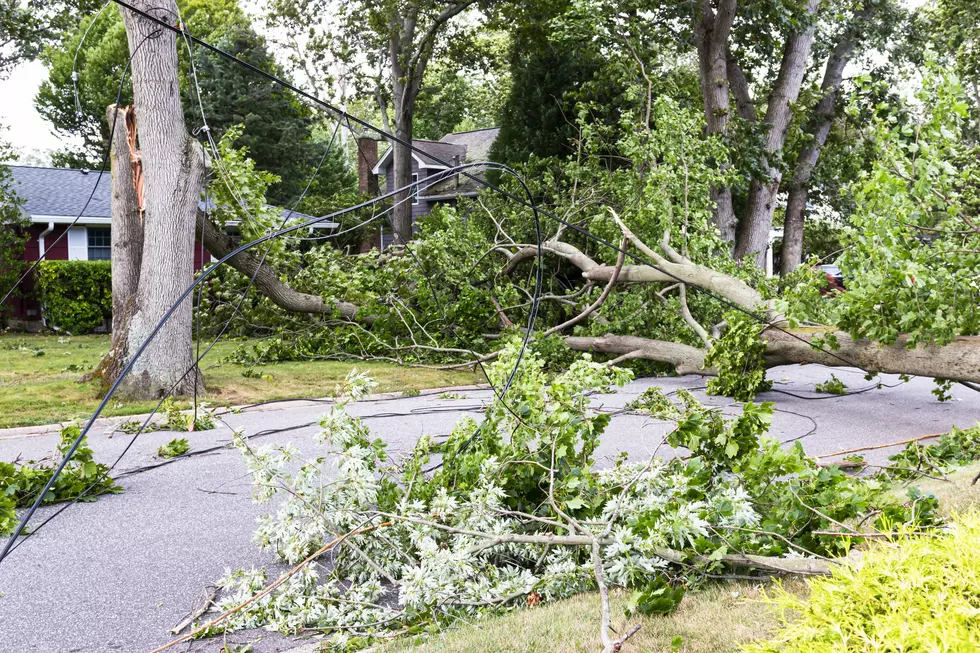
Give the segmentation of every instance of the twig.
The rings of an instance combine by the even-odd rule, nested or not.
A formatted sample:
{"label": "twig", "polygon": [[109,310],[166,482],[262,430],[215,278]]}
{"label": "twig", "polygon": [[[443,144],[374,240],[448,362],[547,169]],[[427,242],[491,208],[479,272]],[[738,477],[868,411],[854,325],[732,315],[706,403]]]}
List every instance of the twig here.
{"label": "twig", "polygon": [[855,448],[822,455],[813,457],[816,459],[828,458],[853,453],[886,448],[903,445],[928,439],[938,438],[946,434],[940,433],[938,434],[929,434],[906,440],[885,444],[862,447]]}
{"label": "twig", "polygon": [[150,652],[159,653],[206,631],[269,593],[288,579],[306,565],[342,542],[349,537],[392,525],[390,521],[376,525],[357,529],[333,540],[319,549],[281,576],[274,582],[257,594],[236,606],[226,611],[208,623]]}
{"label": "twig", "polygon": [[172,635],[177,635],[185,628],[204,615],[213,603],[218,591],[217,586],[209,586],[214,588],[206,595],[205,600],[201,606],[192,612],[183,620],[170,631]]}

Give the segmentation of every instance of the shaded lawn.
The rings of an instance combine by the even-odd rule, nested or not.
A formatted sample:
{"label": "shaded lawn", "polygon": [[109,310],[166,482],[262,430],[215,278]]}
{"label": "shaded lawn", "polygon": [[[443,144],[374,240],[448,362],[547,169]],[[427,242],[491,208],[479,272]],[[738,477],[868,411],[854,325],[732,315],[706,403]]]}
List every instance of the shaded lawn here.
{"label": "shaded lawn", "polygon": [[[0,334],[0,428],[53,423],[88,417],[98,405],[98,383],[78,383],[79,378],[96,366],[109,347],[109,335],[62,337],[55,335]],[[389,363],[319,361],[278,363],[253,368],[253,377],[242,376],[246,366],[220,362],[239,346],[242,342],[219,342],[201,363],[208,392],[205,400],[214,405],[232,405],[287,398],[317,398],[333,394],[335,387],[353,367],[366,371],[379,382],[378,392],[397,391],[479,383],[484,377],[476,373],[399,367]],[[157,402],[123,402],[112,399],[104,412],[104,416],[139,414],[149,412]]]}
{"label": "shaded lawn", "polygon": [[[674,650],[672,644],[678,636],[681,640],[680,653],[717,653],[737,651],[740,644],[771,635],[779,624],[761,600],[761,584],[739,581],[712,584],[698,591],[688,593],[673,615],[623,618],[628,594],[619,591],[612,595],[612,625],[621,634],[639,622],[642,629],[622,647],[624,651],[661,653]],[[589,593],[530,609],[523,609],[503,616],[473,621],[468,625],[419,644],[407,639],[382,648],[383,653],[414,651],[449,653],[561,653],[579,651],[592,653],[603,650],[599,635],[600,610],[598,594]],[[804,592],[806,587],[802,580],[783,581],[788,590]]]}

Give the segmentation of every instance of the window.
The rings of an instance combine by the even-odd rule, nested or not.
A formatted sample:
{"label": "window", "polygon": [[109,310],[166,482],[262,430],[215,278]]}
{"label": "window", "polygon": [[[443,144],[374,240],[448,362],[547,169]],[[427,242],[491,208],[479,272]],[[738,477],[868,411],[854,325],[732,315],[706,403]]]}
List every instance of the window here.
{"label": "window", "polygon": [[89,227],[87,230],[88,260],[111,260],[111,233],[110,228],[99,228]]}
{"label": "window", "polygon": [[419,176],[417,173],[413,173],[412,178],[413,188],[412,193],[413,191],[412,204],[415,205],[419,205],[419,188],[418,184]]}

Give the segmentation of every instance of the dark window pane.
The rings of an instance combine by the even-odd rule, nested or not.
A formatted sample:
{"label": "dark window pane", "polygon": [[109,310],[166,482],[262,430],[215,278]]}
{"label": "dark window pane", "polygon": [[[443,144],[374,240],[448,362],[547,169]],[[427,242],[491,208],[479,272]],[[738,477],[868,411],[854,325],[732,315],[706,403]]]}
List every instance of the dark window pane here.
{"label": "dark window pane", "polygon": [[110,228],[105,228],[87,227],[88,243],[88,260],[111,260],[111,232]]}

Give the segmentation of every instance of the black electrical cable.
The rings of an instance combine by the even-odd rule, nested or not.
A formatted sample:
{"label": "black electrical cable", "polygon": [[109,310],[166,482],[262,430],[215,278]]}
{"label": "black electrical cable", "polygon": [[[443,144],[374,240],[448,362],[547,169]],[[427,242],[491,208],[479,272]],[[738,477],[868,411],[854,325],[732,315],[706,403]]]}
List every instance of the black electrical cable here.
{"label": "black electrical cable", "polygon": [[[386,200],[416,185],[412,184],[408,187],[396,189],[389,193],[341,210],[288,227],[241,245],[209,267],[181,294],[176,301],[164,314],[145,340],[135,351],[97,407],[95,411],[71,446],[54,472],[5,545],[0,555],[1,563],[9,553],[13,544],[23,532],[27,524],[40,506],[41,502],[90,430],[96,420],[133,367],[162,328],[178,308],[213,271],[236,255],[270,240],[361,209]],[[451,173],[455,170],[464,170],[479,166],[496,167],[516,175],[510,168],[502,164],[483,162],[458,165],[446,172]],[[135,441],[134,437],[117,460],[113,467],[129,449]],[[72,505],[86,493],[72,500]],[[146,426],[150,418],[147,419],[142,428]]]}

